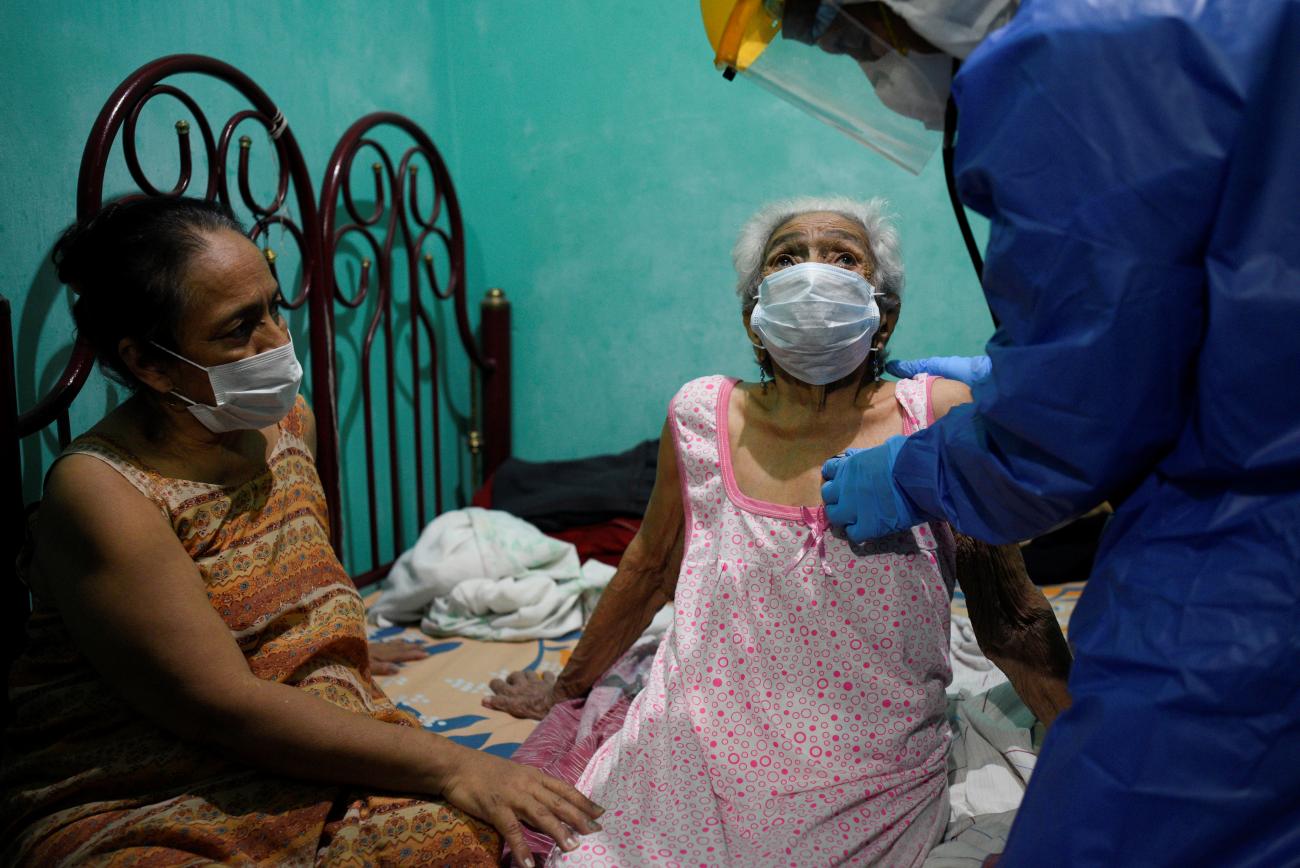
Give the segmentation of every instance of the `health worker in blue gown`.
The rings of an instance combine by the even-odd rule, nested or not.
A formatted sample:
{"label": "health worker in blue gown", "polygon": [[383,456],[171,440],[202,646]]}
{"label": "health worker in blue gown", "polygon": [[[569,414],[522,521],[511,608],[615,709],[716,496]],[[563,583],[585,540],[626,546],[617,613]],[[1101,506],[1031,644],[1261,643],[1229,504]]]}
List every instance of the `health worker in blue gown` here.
{"label": "health worker in blue gown", "polygon": [[[1049,732],[1000,866],[1298,865],[1300,854],[1300,0],[891,0],[857,3],[841,0],[703,0],[705,23],[724,73],[752,78],[915,172],[934,149],[950,89],[955,105],[953,175],[959,200],[991,221],[981,283],[997,325],[983,361],[955,359],[934,367],[971,381],[975,400],[917,434],[826,463],[827,515],[852,539],[864,540],[937,518],[994,544],[1034,537],[1109,499],[1117,508],[1069,628],[1076,656],[1070,683],[1074,703]],[[838,63],[828,76],[813,67]]]}

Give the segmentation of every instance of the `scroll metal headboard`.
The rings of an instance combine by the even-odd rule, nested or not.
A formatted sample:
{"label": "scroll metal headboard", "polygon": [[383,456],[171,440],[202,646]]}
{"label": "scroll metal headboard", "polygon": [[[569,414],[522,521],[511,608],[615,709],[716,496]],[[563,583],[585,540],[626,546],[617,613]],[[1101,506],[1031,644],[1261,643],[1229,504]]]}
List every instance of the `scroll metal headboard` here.
{"label": "scroll metal headboard", "polygon": [[[479,413],[478,388],[470,388],[474,405],[468,445],[475,464],[473,479],[493,470],[509,453],[509,307],[500,290],[491,290],[483,302],[480,320],[482,342],[476,341],[468,318],[464,234],[459,203],[447,168],[429,135],[409,119],[396,113],[378,112],[359,119],[342,135],[328,163],[320,199],[324,272],[334,304],[356,311],[374,291],[378,296],[367,321],[358,364],[365,440],[366,480],[371,566],[355,580],[362,586],[386,574],[393,560],[381,556],[379,475],[376,466],[376,392],[369,374],[375,361],[376,338],[382,333],[383,405],[387,423],[389,517],[393,530],[392,559],[412,541],[402,541],[403,490],[415,489],[416,533],[428,521],[426,470],[432,464],[435,514],[443,512],[443,474],[439,404],[439,352],[431,308],[436,301],[452,301],[458,338],[469,362],[472,379],[483,378],[486,412]],[[401,429],[397,417],[394,277],[405,274],[409,322],[414,466],[405,467],[399,459]],[[357,288],[348,295],[336,280],[336,257],[350,243],[364,250]],[[354,163],[363,154],[372,159],[373,201],[368,210],[359,206],[352,188]],[[447,263],[446,281],[439,281],[430,244],[441,247]],[[431,192],[427,202],[421,200],[420,165],[427,167]],[[334,307],[322,321],[334,348]],[[396,137],[405,147],[395,160],[385,142]],[[427,405],[421,384],[427,372]],[[427,360],[421,352],[421,337],[428,348]]]}
{"label": "scroll metal headboard", "polygon": [[[399,495],[399,474],[423,479],[426,459],[417,448],[414,467],[399,469],[395,459],[400,438],[394,378],[392,280],[396,267],[405,269],[409,289],[413,440],[426,446],[434,470],[433,510],[443,510],[438,381],[439,360],[431,309],[435,301],[452,301],[456,331],[469,363],[471,408],[465,434],[474,467],[471,479],[478,482],[510,454],[510,307],[501,290],[490,290],[482,303],[477,340],[468,317],[463,228],[457,199],[446,167],[428,134],[407,118],[391,113],[368,114],[349,128],[332,153],[318,210],[306,164],[289,123],[264,91],[246,75],[223,61],[197,55],[172,55],[136,69],[112,94],[93,125],[81,159],[77,188],[77,219],[92,217],[104,204],[105,177],[116,145],[138,195],[198,195],[248,214],[249,237],[264,248],[270,266],[280,279],[286,242],[296,246],[301,265],[293,286],[283,287],[288,308],[304,311],[309,338],[307,372],[318,429],[317,466],[331,514],[331,543],[342,558],[344,504],[341,491],[341,449],[335,323],[336,306],[359,307],[368,292],[370,269],[375,269],[378,309],[367,322],[363,363],[368,366],[379,329],[387,335],[383,357],[389,458],[392,555],[413,541],[402,538],[400,518],[408,508],[422,526],[430,509],[422,486],[415,486],[413,510]],[[13,558],[23,540],[22,441],[53,425],[61,448],[72,439],[69,407],[86,382],[95,360],[91,347],[79,340],[53,386],[26,411],[19,413],[10,303],[0,298],[0,484],[12,519],[2,524],[5,661],[20,647],[27,610],[26,594],[16,577]],[[159,95],[176,99],[190,116],[175,123],[179,171],[169,189],[157,185],[146,170],[136,133],[144,107]],[[371,535],[369,567],[352,570],[358,587],[383,578],[393,558],[381,556],[377,542],[382,510],[376,493],[374,396],[367,380],[364,387],[368,512]],[[216,129],[195,100],[169,79],[195,73],[227,83],[247,103]],[[363,265],[359,289],[345,296],[335,278],[334,262],[341,243],[360,239],[374,258]],[[352,196],[349,172],[359,152],[374,150],[375,203],[367,211]],[[274,183],[253,184],[253,137],[239,132],[250,125],[265,132],[276,159]],[[395,162],[374,135],[380,129],[406,136],[410,143]],[[446,249],[449,276],[440,285],[425,243],[439,243]],[[416,189],[422,164],[432,173],[433,197],[427,204]],[[196,174],[195,137],[199,141],[207,172]],[[418,388],[423,376],[431,385],[427,408]],[[427,373],[417,334],[423,334],[429,356]],[[231,147],[238,147],[236,170],[228,171]],[[427,305],[416,287],[426,285],[433,291]],[[279,255],[269,247],[273,229],[281,248]],[[275,190],[259,199],[254,188]]]}

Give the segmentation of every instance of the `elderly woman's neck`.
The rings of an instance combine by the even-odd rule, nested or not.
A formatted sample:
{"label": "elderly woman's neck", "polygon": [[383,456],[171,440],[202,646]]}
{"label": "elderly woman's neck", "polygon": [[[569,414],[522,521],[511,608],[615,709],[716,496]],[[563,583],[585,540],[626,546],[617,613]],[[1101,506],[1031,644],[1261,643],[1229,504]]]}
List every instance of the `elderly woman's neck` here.
{"label": "elderly woman's neck", "polygon": [[766,387],[772,412],[800,416],[819,417],[848,410],[859,405],[859,396],[868,397],[868,390],[857,388],[856,381],[838,384],[833,387],[811,385],[790,377],[781,371],[777,371],[774,380]]}

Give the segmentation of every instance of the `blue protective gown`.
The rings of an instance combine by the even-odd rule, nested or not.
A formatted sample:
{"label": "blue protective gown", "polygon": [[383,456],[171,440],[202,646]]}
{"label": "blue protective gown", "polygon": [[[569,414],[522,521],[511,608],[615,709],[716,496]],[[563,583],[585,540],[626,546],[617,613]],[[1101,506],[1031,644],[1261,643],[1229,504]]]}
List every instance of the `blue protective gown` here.
{"label": "blue protective gown", "polygon": [[923,512],[947,518],[966,533],[996,542],[1030,538],[1108,498],[1121,500],[1069,629],[1077,660],[1069,683],[1075,702],[1049,734],[1000,866],[1300,865],[1300,0],[1027,0],[1011,23],[974,51],[953,84],[960,112],[955,170],[961,199],[991,220],[983,287],[1002,324],[988,346],[994,375],[974,389],[975,401],[908,439],[897,458],[894,481]]}

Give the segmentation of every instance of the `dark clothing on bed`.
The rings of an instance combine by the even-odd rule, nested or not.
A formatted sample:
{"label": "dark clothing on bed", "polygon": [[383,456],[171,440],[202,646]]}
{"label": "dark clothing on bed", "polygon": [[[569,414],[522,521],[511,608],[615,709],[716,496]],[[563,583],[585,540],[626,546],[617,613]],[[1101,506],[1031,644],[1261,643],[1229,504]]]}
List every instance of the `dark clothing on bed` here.
{"label": "dark clothing on bed", "polygon": [[657,470],[658,439],[643,442],[622,453],[566,461],[538,462],[509,459],[496,471],[492,483],[492,507],[525,519],[545,532],[598,524],[616,518],[641,518],[649,501]]}

